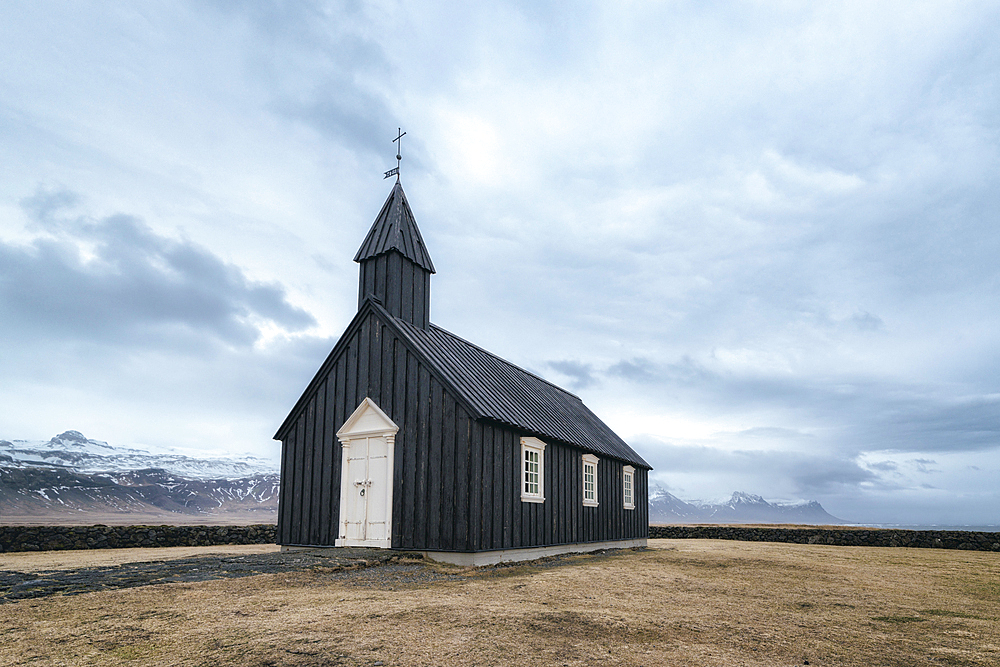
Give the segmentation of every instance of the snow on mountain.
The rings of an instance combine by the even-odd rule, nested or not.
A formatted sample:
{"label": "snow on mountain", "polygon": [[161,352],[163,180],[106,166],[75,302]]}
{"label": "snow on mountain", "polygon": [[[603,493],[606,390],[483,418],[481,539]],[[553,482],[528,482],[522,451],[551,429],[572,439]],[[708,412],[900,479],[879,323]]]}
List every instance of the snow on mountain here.
{"label": "snow on mountain", "polygon": [[796,503],[770,503],[761,496],[735,491],[729,499],[715,503],[685,502],[662,489],[654,487],[650,490],[649,519],[651,523],[785,523],[830,525],[847,523],[831,515],[816,501]]}
{"label": "snow on mountain", "polygon": [[162,521],[183,523],[214,518],[227,522],[273,522],[276,516],[279,481],[278,467],[273,461],[252,457],[222,457],[200,458],[172,452],[157,453],[135,448],[114,447],[103,441],[89,439],[77,431],[67,431],[47,441],[0,440],[0,522],[90,522],[109,523]]}
{"label": "snow on mountain", "polygon": [[134,448],[114,447],[103,441],[89,439],[79,432],[70,430],[58,435],[47,441],[0,441],[0,466],[9,459],[8,465],[41,465],[65,467],[80,473],[103,473],[155,468],[192,479],[236,479],[244,477],[278,473],[278,467],[275,462],[255,457],[230,458],[226,457],[199,458],[177,453],[154,453],[147,450]]}

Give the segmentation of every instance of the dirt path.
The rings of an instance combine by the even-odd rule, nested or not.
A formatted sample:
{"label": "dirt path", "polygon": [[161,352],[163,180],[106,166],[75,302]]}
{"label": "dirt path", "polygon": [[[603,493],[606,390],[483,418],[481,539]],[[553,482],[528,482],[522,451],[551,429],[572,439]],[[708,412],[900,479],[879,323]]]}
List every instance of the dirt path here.
{"label": "dirt path", "polygon": [[[344,572],[345,576],[358,577],[363,569],[381,565],[378,573],[394,578],[402,577],[409,581],[436,581],[442,578],[421,563],[397,564],[400,560],[413,560],[415,555],[374,549],[337,549],[282,553],[273,545],[247,545],[251,548],[220,549],[216,547],[192,547],[122,550],[134,553],[111,555],[106,560],[118,561],[105,564],[93,563],[101,554],[84,553],[81,557],[66,556],[67,552],[50,552],[46,554],[31,554],[34,558],[7,558],[0,566],[14,566],[18,569],[0,569],[0,603],[59,595],[75,595],[91,592],[169,583],[196,582],[269,574],[297,572],[310,570],[327,573]],[[46,570],[46,561],[51,561],[58,566]]]}

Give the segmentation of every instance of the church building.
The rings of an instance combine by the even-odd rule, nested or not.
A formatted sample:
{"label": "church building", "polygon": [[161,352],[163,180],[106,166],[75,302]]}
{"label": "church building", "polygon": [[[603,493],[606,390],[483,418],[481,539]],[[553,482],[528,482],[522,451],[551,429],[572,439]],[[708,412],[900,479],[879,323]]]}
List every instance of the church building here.
{"label": "church building", "polygon": [[648,534],[647,477],[650,466],[582,403],[579,397],[435,325],[430,322],[430,279],[436,271],[398,179],[354,259],[360,264],[358,311],[274,437],[282,442],[278,542],[285,547],[367,546],[424,552],[429,558],[463,564],[484,564],[570,552],[645,545]]}

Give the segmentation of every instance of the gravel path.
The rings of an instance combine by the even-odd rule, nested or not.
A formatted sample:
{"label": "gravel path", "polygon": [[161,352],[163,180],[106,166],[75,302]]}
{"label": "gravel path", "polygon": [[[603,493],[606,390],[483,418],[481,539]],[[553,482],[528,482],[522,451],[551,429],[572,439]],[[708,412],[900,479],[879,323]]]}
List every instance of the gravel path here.
{"label": "gravel path", "polygon": [[[71,569],[55,569],[26,572],[15,570],[0,570],[0,604],[55,595],[74,595],[88,592],[169,583],[205,581],[265,574],[312,571],[353,586],[394,590],[398,587],[429,584],[441,581],[464,580],[471,573],[455,574],[442,571],[422,562],[422,554],[377,549],[340,548],[290,552],[253,553],[241,555],[216,555],[137,562]],[[513,568],[529,567],[540,569],[562,566],[577,558],[579,554],[564,554],[525,562],[497,564],[474,569],[476,576],[503,576]],[[602,550],[586,554],[589,559],[616,553],[621,550]]]}
{"label": "gravel path", "polygon": [[385,587],[417,584],[462,577],[436,572],[426,565],[418,563],[399,563],[401,559],[419,559],[421,555],[370,549],[324,549],[312,551],[252,554],[233,556],[210,556],[128,563],[119,565],[26,572],[0,569],[0,603],[58,595],[72,595],[89,592],[167,583],[204,581],[267,574],[312,570],[327,573],[332,577],[348,581],[355,585]]}

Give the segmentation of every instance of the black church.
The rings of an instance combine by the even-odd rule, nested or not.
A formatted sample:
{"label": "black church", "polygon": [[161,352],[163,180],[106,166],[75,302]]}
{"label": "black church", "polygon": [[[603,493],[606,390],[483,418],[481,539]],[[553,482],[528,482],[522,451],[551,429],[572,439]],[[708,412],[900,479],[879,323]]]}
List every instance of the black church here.
{"label": "black church", "polygon": [[354,259],[360,264],[359,310],[274,437],[282,442],[281,479],[277,540],[283,547],[368,546],[425,552],[430,558],[464,564],[483,564],[566,552],[644,545],[648,535],[647,474],[651,467],[574,395],[430,323],[430,278],[435,269],[398,180]]}

